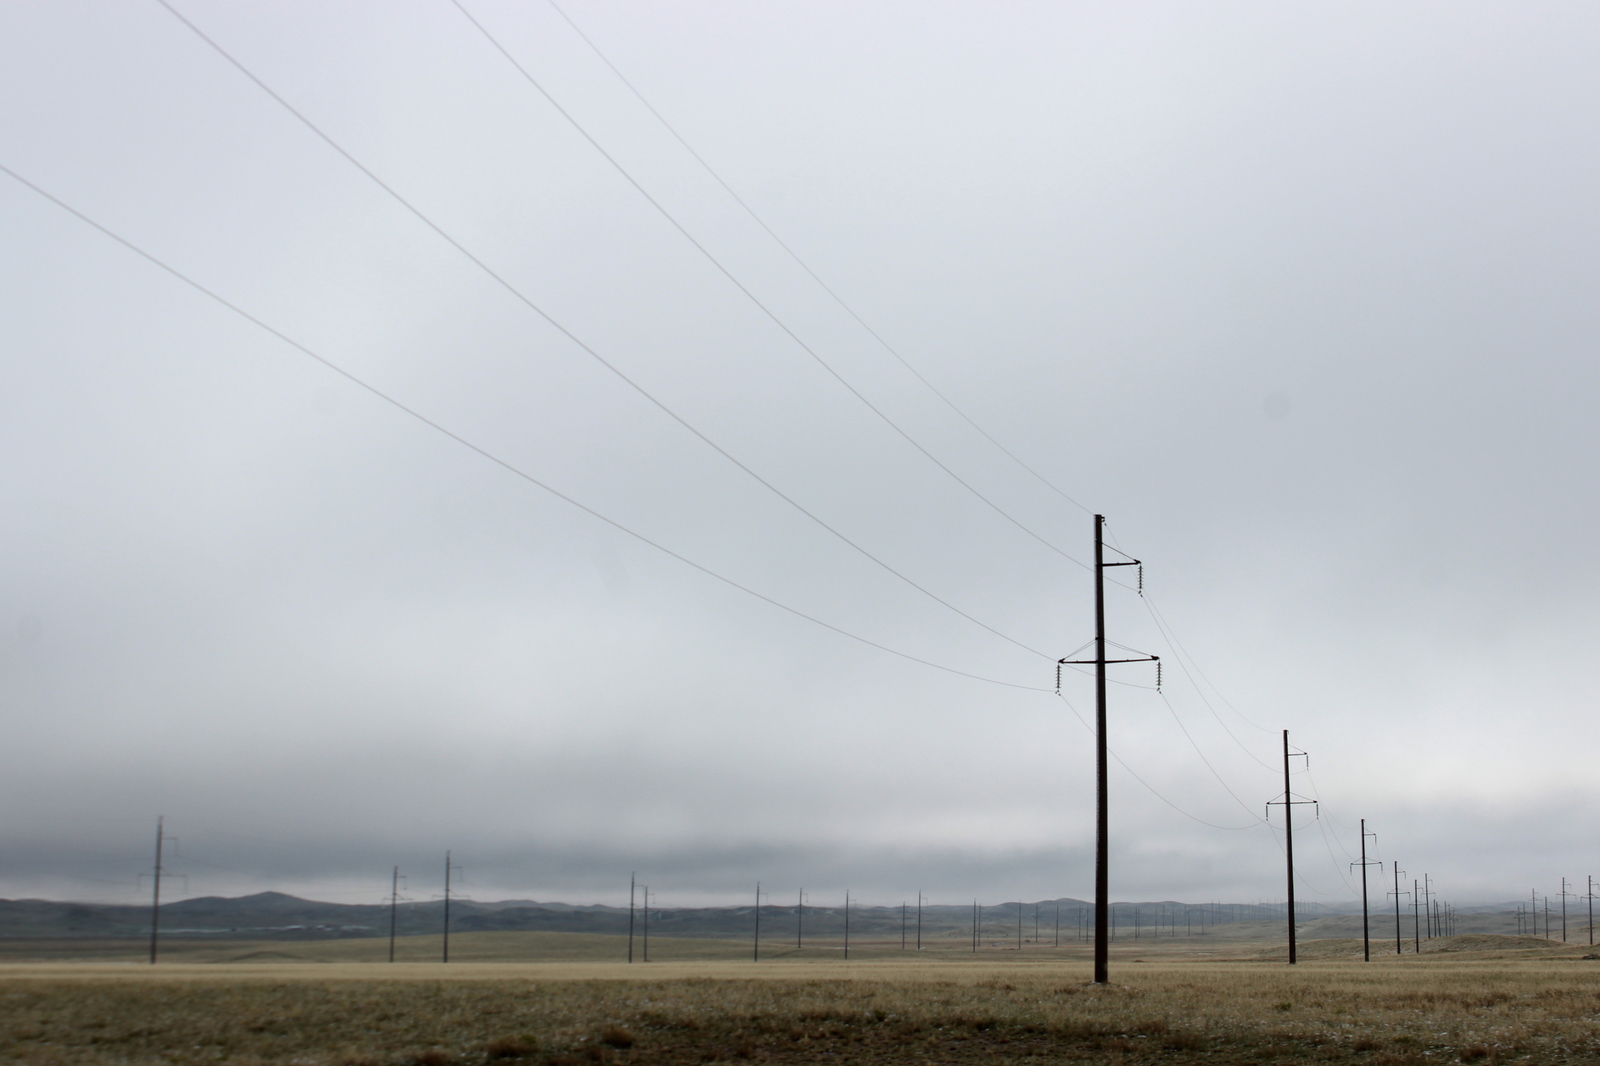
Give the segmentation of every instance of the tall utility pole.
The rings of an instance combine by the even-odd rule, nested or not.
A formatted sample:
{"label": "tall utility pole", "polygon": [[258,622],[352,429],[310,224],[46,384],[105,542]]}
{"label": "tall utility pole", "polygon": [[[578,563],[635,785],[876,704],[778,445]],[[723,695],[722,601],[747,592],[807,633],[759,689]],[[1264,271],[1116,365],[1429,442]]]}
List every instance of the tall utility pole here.
{"label": "tall utility pole", "polygon": [[631,965],[633,961],[633,952],[635,921],[636,871],[630,874],[630,894],[628,932],[627,960]]}
{"label": "tall utility pole", "polygon": [[922,948],[921,940],[922,928],[923,895],[919,890],[918,899],[916,935],[916,949],[920,952]]}
{"label": "tall utility pole", "polygon": [[905,950],[907,946],[908,916],[907,904],[904,900],[902,903],[902,938],[901,950]]}
{"label": "tall utility pole", "polygon": [[1290,783],[1290,757],[1307,757],[1305,752],[1292,752],[1289,745],[1289,732],[1284,728],[1282,735],[1284,793],[1282,801],[1268,801],[1268,814],[1272,805],[1283,805],[1285,809],[1285,847],[1287,874],[1287,904],[1288,960],[1291,965],[1297,963],[1297,954],[1294,894],[1294,868],[1292,838],[1292,806],[1299,804],[1317,804],[1314,800],[1294,799]]}
{"label": "tall utility pole", "polygon": [[442,953],[442,963],[448,963],[449,957],[450,904],[451,894],[451,852],[447,850],[445,870],[444,891],[443,928]]}
{"label": "tall utility pole", "polygon": [[1109,567],[1142,565],[1136,559],[1107,563],[1103,557],[1103,538],[1104,516],[1096,514],[1094,518],[1095,656],[1093,660],[1058,660],[1059,665],[1094,665],[1096,700],[1096,802],[1095,938],[1093,980],[1095,984],[1108,984],[1109,931],[1108,812],[1107,713],[1106,666],[1110,663],[1160,661],[1156,655],[1112,660],[1106,658],[1104,594],[1104,570]]}
{"label": "tall utility pole", "polygon": [[1054,938],[1053,943],[1053,947],[1059,947],[1060,937],[1060,902],[1058,899],[1055,903]]}
{"label": "tall utility pole", "polygon": [[797,908],[796,912],[797,922],[797,950],[803,949],[803,917],[804,891],[802,887],[797,894]]}
{"label": "tall utility pole", "polygon": [[978,905],[975,898],[972,907],[971,948],[974,955],[977,951],[978,945]]}
{"label": "tall utility pole", "polygon": [[850,910],[850,894],[848,888],[845,896],[844,913],[844,959],[848,960],[849,952]]}
{"label": "tall utility pole", "polygon": [[1371,962],[1368,898],[1368,887],[1367,870],[1369,866],[1375,864],[1381,866],[1381,862],[1369,862],[1366,856],[1366,840],[1370,836],[1376,840],[1376,833],[1369,834],[1365,829],[1365,821],[1361,818],[1361,860],[1352,864],[1361,866],[1363,914],[1363,937],[1364,961]]}
{"label": "tall utility pole", "polygon": [[1561,917],[1562,939],[1564,944],[1567,940],[1567,911],[1566,902],[1569,895],[1567,879],[1563,876],[1561,879]]}
{"label": "tall utility pole", "polygon": [[1413,909],[1413,915],[1414,953],[1420,954],[1420,920],[1419,916],[1421,895],[1419,885],[1416,879],[1413,879],[1413,889],[1411,894]]}
{"label": "tall utility pole", "polygon": [[1393,893],[1395,910],[1395,942],[1397,955],[1402,954],[1401,922],[1400,905],[1400,897],[1403,893],[1399,888],[1401,872],[1397,862],[1393,862],[1394,884],[1394,889]]}
{"label": "tall utility pole", "polygon": [[396,932],[397,928],[398,884],[399,877],[398,866],[394,866],[392,877],[392,888],[390,900],[391,904],[391,918],[389,934],[389,944],[388,961],[392,964],[395,960]]}
{"label": "tall utility pole", "polygon": [[156,837],[155,858],[153,869],[153,892],[151,934],[149,952],[149,963],[153,965],[157,962],[161,875],[163,871],[162,862],[162,854],[164,838],[164,816],[158,816],[158,825]]}
{"label": "tall utility pole", "polygon": [[646,885],[642,887],[644,898],[642,940],[642,961],[646,963],[650,962],[648,953],[649,941],[650,904],[651,894],[650,887]]}
{"label": "tall utility pole", "polygon": [[759,945],[760,911],[761,885],[758,880],[756,888],[754,924],[753,955],[753,961],[759,961]]}
{"label": "tall utility pole", "polygon": [[1023,946],[1023,924],[1024,910],[1023,903],[1019,900],[1017,905],[1018,907],[1018,919],[1017,923],[1018,935],[1018,943],[1017,950],[1020,952]]}
{"label": "tall utility pole", "polygon": [[1593,902],[1594,897],[1593,886],[1593,876],[1589,875],[1587,879],[1588,883],[1588,890],[1585,898],[1588,902],[1589,943],[1592,947],[1594,943]]}

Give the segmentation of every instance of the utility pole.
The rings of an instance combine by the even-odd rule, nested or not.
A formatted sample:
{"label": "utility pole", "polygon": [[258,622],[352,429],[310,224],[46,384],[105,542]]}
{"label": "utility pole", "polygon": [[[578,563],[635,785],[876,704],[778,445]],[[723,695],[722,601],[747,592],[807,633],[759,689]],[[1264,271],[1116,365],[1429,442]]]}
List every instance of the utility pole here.
{"label": "utility pole", "polygon": [[650,904],[651,894],[650,887],[646,884],[643,888],[644,901],[643,920],[643,949],[642,953],[643,963],[650,962],[648,953],[649,943]]}
{"label": "utility pole", "polygon": [[918,900],[916,934],[916,949],[920,952],[922,949],[922,926],[923,896],[919,889]]}
{"label": "utility pole", "polygon": [[398,884],[399,877],[398,866],[394,866],[392,877],[392,888],[390,900],[391,904],[391,918],[389,934],[389,942],[388,961],[392,964],[395,960],[396,932],[397,928]]}
{"label": "utility pole", "polygon": [[1563,876],[1561,879],[1561,917],[1562,939],[1564,944],[1567,940],[1567,917],[1566,913],[1567,909],[1566,902],[1569,895],[1567,879]]}
{"label": "utility pole", "polygon": [[1058,948],[1060,940],[1060,902],[1059,898],[1055,903],[1054,933],[1053,946]]}
{"label": "utility pole", "polygon": [[850,896],[848,888],[845,896],[844,915],[844,959],[848,960],[849,954],[850,910]]}
{"label": "utility pole", "polygon": [[162,862],[162,853],[164,838],[164,816],[158,816],[158,827],[156,836],[155,859],[153,870],[153,890],[151,935],[149,953],[149,963],[153,965],[157,962],[161,875],[163,871]]}
{"label": "utility pole", "polygon": [[1018,941],[1017,951],[1021,952],[1023,947],[1023,903],[1019,900],[1017,905],[1018,909],[1017,921]]}
{"label": "utility pole", "polygon": [[972,920],[971,947],[972,953],[976,954],[978,946],[978,905],[975,898],[972,908]]}
{"label": "utility pole", "polygon": [[1281,805],[1285,806],[1285,848],[1287,872],[1287,908],[1288,958],[1291,965],[1297,963],[1296,929],[1294,899],[1294,868],[1292,838],[1292,806],[1299,804],[1317,804],[1314,800],[1295,799],[1290,786],[1290,757],[1304,757],[1308,759],[1307,752],[1291,752],[1289,744],[1289,732],[1284,728],[1282,735],[1284,798],[1280,801],[1271,801],[1266,805],[1270,816],[1270,805]]}
{"label": "utility pole", "polygon": [[628,933],[627,962],[631,964],[634,960],[633,955],[635,920],[636,871],[630,874],[630,895]]}
{"label": "utility pole", "polygon": [[1417,880],[1413,878],[1413,889],[1412,894],[1414,921],[1414,953],[1420,954],[1420,923],[1419,914],[1421,894]]}
{"label": "utility pole", "polygon": [[797,908],[796,912],[797,924],[797,951],[803,949],[803,919],[804,891],[802,887],[797,894]]}
{"label": "utility pole", "polygon": [[1397,861],[1392,863],[1394,878],[1394,889],[1393,893],[1395,910],[1395,942],[1397,955],[1402,954],[1400,903],[1400,896],[1403,894],[1399,887],[1401,873]]}
{"label": "utility pole", "polygon": [[1425,872],[1422,886],[1423,910],[1429,917],[1429,938],[1431,939],[1435,936],[1433,918],[1433,895],[1431,888],[1430,876]]}
{"label": "utility pole", "polygon": [[1104,591],[1104,572],[1107,567],[1141,565],[1139,560],[1106,563],[1103,557],[1103,515],[1096,514],[1094,518],[1095,656],[1093,660],[1058,660],[1058,684],[1060,665],[1095,665],[1096,701],[1096,826],[1095,909],[1095,936],[1093,984],[1108,984],[1109,930],[1110,913],[1108,857],[1109,851],[1106,666],[1110,663],[1160,661],[1156,655],[1112,660],[1106,658]]}
{"label": "utility pole", "polygon": [[1369,862],[1366,856],[1366,841],[1369,836],[1376,840],[1376,833],[1369,834],[1365,829],[1365,819],[1360,819],[1361,835],[1361,861],[1350,864],[1361,866],[1363,915],[1363,937],[1364,961],[1371,962],[1368,899],[1368,885],[1367,870],[1370,865],[1376,864],[1382,866],[1378,863]]}
{"label": "utility pole", "polygon": [[1588,890],[1585,898],[1588,902],[1589,943],[1592,947],[1594,943],[1593,904],[1594,895],[1593,888],[1593,876],[1589,875],[1587,879],[1588,883]]}
{"label": "utility pole", "polygon": [[447,850],[445,871],[442,954],[442,963],[448,963],[449,957],[450,906],[451,892],[451,852]]}
{"label": "utility pole", "polygon": [[753,951],[753,961],[759,961],[759,945],[760,911],[761,885],[759,880],[756,887]]}
{"label": "utility pole", "polygon": [[907,946],[907,925],[908,919],[907,904],[904,900],[902,903],[902,938],[901,951],[905,950]]}

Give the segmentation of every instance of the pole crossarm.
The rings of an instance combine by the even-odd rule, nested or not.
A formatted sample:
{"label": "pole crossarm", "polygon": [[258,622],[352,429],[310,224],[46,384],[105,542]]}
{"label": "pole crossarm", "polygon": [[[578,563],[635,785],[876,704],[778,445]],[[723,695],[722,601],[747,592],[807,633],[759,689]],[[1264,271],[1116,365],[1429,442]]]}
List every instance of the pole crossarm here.
{"label": "pole crossarm", "polygon": [[1150,662],[1159,661],[1159,656],[1151,655],[1139,658],[1096,660],[1098,659],[1084,660],[1077,660],[1062,659],[1057,662],[1062,665],[1091,665],[1144,662]]}

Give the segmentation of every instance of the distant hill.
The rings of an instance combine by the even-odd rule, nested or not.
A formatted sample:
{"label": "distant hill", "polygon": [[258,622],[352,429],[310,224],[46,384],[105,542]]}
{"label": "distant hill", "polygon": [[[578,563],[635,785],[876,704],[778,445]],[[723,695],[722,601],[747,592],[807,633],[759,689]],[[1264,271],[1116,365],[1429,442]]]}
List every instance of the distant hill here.
{"label": "distant hill", "polygon": [[[162,935],[176,937],[247,937],[251,939],[313,939],[388,935],[391,911],[388,904],[342,904],[306,900],[276,891],[233,898],[206,896],[161,905]],[[148,936],[150,907],[33,900],[0,900],[0,938],[107,938]],[[628,931],[628,908],[519,900],[486,902],[458,899],[451,901],[452,931],[530,931],[621,934]],[[651,908],[651,931],[662,936],[736,938],[752,935],[755,917],[751,906],[711,908]],[[794,905],[762,905],[763,937],[781,938],[795,932],[798,917],[807,936],[836,937],[844,930],[843,908],[809,906],[797,917]],[[1063,938],[1076,935],[1077,923],[1093,905],[1082,900],[1068,898],[1022,903],[1023,939],[1051,940],[1059,905]],[[1138,921],[1142,927],[1198,924],[1198,905],[1162,901],[1115,904],[1119,927]],[[972,906],[924,906],[922,919],[924,939],[971,937]],[[403,902],[395,909],[396,931],[403,936],[439,932],[443,918],[443,901]],[[851,932],[866,937],[897,936],[902,926],[901,907],[851,907]],[[1018,904],[984,907],[981,938],[986,942],[1016,939]],[[1230,904],[1224,913],[1210,906],[1212,924],[1218,912],[1242,921],[1260,921],[1281,913],[1281,908]],[[1314,905],[1300,909],[1306,917],[1328,915],[1331,909]],[[905,912],[908,933],[914,930],[915,906]],[[645,921],[642,909],[633,915],[637,928]]]}

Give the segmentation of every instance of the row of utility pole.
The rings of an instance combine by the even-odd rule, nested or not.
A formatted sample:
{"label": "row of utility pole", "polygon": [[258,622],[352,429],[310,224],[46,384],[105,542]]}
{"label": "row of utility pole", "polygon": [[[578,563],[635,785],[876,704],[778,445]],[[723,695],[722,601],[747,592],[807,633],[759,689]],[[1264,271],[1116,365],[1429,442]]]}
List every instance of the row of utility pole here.
{"label": "row of utility pole", "polygon": [[[1106,561],[1103,514],[1093,518],[1094,631],[1092,659],[1058,659],[1057,693],[1063,665],[1093,666],[1095,683],[1095,777],[1096,781],[1093,980],[1097,985],[1108,982],[1110,928],[1107,712],[1107,666],[1117,664],[1155,662],[1159,689],[1159,656],[1133,653],[1124,658],[1108,658],[1105,616],[1105,570],[1116,567],[1140,566],[1142,591],[1142,562],[1112,548],[1124,558]],[[1284,807],[1284,849],[1286,864],[1288,962],[1297,963],[1293,807],[1318,803],[1292,792],[1291,759],[1310,759],[1306,752],[1291,750],[1288,729],[1282,731],[1283,794],[1266,805]],[[1414,947],[1420,952],[1421,899],[1427,896],[1429,936],[1454,929],[1454,910],[1433,897],[1428,875],[1407,894],[1400,887],[1401,872],[1396,863],[1393,874],[1395,910],[1395,940],[1397,954],[1402,950],[1400,896],[1412,897]],[[1367,858],[1368,831],[1361,820],[1360,859],[1350,864],[1361,870],[1363,958],[1371,959],[1368,870],[1383,863]],[[150,962],[157,959],[164,824],[158,819],[151,925]],[[442,962],[448,962],[451,860],[446,852]],[[636,875],[630,879],[628,961],[633,962],[638,883]],[[400,876],[395,867],[390,898],[390,958],[393,962]],[[760,927],[763,891],[759,882],[756,887],[752,959],[760,959]],[[801,889],[796,908],[796,947],[803,947],[805,892]],[[972,914],[972,951],[979,950],[982,907],[974,899]],[[1573,896],[1564,877],[1560,893],[1562,937],[1566,940],[1566,901]],[[851,896],[847,890],[844,902],[844,954],[848,958]],[[923,896],[918,892],[915,946],[922,949]],[[648,961],[649,888],[645,885],[644,958]],[[902,903],[901,947],[908,944],[908,904]],[[1023,942],[1023,905],[1018,903],[1017,938],[1019,950]],[[1593,877],[1589,879],[1590,938],[1593,943]],[[1059,909],[1057,905],[1054,940],[1059,945]],[[1529,918],[1536,914],[1537,895],[1530,902]],[[1545,923],[1548,936],[1549,906],[1545,899]]]}

